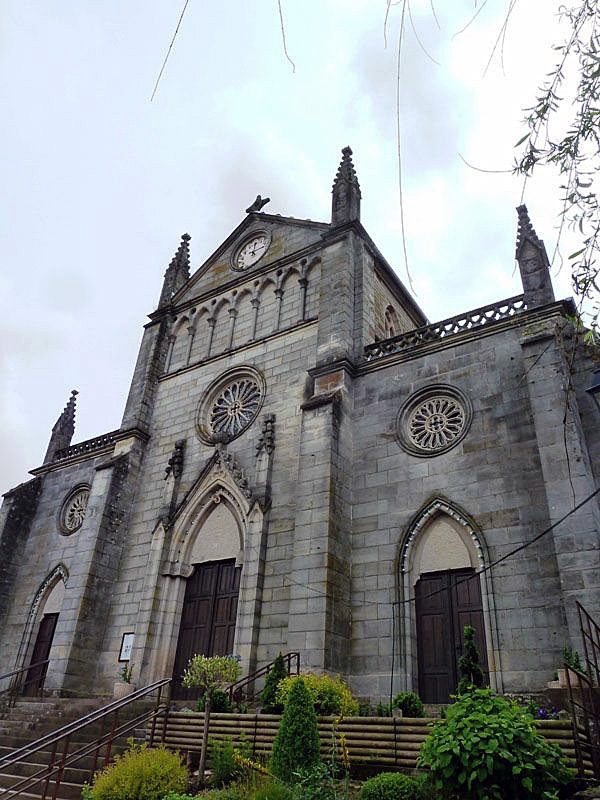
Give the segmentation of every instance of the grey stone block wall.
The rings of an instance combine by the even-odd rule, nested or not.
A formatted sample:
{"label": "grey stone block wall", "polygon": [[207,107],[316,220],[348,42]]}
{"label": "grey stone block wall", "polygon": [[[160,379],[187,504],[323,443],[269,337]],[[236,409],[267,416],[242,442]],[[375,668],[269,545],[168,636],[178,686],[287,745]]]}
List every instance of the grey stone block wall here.
{"label": "grey stone block wall", "polygon": [[[0,539],[0,669],[27,662],[35,635],[31,605],[53,569],[65,569],[65,593],[52,650],[48,687],[73,693],[110,693],[119,670],[118,657],[123,633],[135,632],[134,681],[143,684],[172,672],[187,577],[202,546],[213,504],[224,503],[240,538],[239,552],[226,551],[242,568],[235,645],[245,669],[266,664],[281,651],[300,650],[303,667],[344,673],[359,694],[377,701],[400,689],[416,689],[418,673],[413,585],[406,557],[424,513],[447,513],[478,549],[479,566],[489,565],[546,529],[596,486],[600,472],[600,415],[585,390],[592,362],[580,347],[571,360],[556,329],[564,327],[564,307],[558,303],[366,362],[363,347],[385,332],[384,309],[393,304],[402,331],[424,321],[401,285],[391,286],[386,265],[356,220],[329,226],[252,213],[172,300],[152,314],[144,333],[120,432],[112,453],[75,457],[44,467],[39,480],[5,498]],[[588,504],[563,527],[482,575],[481,582],[491,678],[496,690],[540,689],[559,665],[563,645],[578,642],[573,610],[576,597],[599,614],[598,507]],[[408,397],[436,383],[456,388],[469,399],[473,413],[468,434],[448,452],[422,458],[404,449],[398,439],[397,414]],[[207,444],[198,434],[197,412],[207,388],[228,371],[251,366],[265,378],[264,401],[254,422],[227,445]],[[80,483],[92,488],[84,525],[70,537],[60,534],[56,518],[66,495]],[[249,232],[266,229],[273,235],[267,255],[243,274],[231,270],[231,254]],[[233,537],[213,532],[205,551],[213,555]],[[565,390],[572,362],[574,387],[563,426]],[[274,450],[265,446],[266,419],[274,425]]]}

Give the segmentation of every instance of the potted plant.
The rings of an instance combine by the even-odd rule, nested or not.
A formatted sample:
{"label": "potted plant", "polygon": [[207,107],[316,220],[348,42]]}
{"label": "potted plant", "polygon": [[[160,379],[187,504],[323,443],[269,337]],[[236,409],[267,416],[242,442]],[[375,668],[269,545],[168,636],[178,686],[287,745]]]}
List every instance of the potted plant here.
{"label": "potted plant", "polygon": [[569,646],[564,646],[562,653],[564,667],[555,671],[554,680],[548,684],[549,688],[567,688],[568,682],[566,674],[569,669],[582,673],[586,673],[579,653]]}
{"label": "potted plant", "polygon": [[120,679],[114,683],[113,694],[114,699],[121,699],[134,692],[136,687],[132,682],[133,665],[126,661],[120,672]]}

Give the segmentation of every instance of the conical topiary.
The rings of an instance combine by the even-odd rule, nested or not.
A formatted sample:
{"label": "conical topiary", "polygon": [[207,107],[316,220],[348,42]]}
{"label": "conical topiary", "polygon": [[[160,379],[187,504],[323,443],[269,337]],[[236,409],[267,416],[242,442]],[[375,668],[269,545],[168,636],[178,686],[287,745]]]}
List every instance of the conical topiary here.
{"label": "conical topiary", "polygon": [[283,656],[279,653],[266,677],[265,684],[260,694],[259,698],[261,705],[262,713],[279,714],[283,711],[283,704],[276,701],[276,694],[279,683],[282,679],[287,677],[287,672]]}
{"label": "conical topiary", "polygon": [[464,626],[464,649],[458,663],[461,674],[457,689],[458,694],[460,695],[474,688],[479,688],[483,687],[485,682],[484,675],[480,665],[479,654],[474,640],[475,630],[471,625]]}
{"label": "conical topiary", "polygon": [[286,782],[294,782],[296,772],[301,769],[310,768],[320,762],[320,740],[312,697],[302,678],[298,677],[294,682],[288,698],[273,746],[270,764],[270,770],[274,776]]}

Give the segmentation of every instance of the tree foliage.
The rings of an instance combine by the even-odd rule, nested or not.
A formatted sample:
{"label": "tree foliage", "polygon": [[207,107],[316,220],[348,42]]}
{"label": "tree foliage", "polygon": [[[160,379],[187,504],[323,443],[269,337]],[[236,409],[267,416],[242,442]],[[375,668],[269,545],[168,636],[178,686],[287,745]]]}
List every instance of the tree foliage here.
{"label": "tree foliage", "polygon": [[[578,232],[582,245],[570,255],[573,290],[581,303],[591,300],[591,327],[597,329],[600,312],[599,266],[600,240],[600,206],[595,187],[600,168],[600,44],[598,0],[579,0],[574,7],[559,6],[559,14],[568,24],[568,37],[554,48],[559,58],[540,89],[534,105],[529,109],[525,122],[528,131],[516,145],[524,148],[515,166],[516,171],[530,177],[536,167],[554,165],[560,175],[563,206],[561,229],[565,224]],[[567,118],[566,130],[555,133],[562,118]],[[568,88],[571,83],[576,87],[573,93]]]}
{"label": "tree foliage", "polygon": [[227,685],[233,683],[240,677],[240,667],[237,659],[225,656],[213,656],[195,655],[190,661],[182,677],[182,685],[188,688],[198,688],[205,701],[204,710],[204,721],[199,770],[199,782],[203,782],[206,762],[208,743],[209,724],[212,705],[216,693],[221,690]]}

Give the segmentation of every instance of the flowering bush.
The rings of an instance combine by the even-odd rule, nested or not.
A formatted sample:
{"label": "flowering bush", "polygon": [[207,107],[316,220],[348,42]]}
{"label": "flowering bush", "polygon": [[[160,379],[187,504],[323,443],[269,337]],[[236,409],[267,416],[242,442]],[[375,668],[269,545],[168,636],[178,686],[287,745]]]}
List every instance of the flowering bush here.
{"label": "flowering bush", "polygon": [[129,750],[115,758],[115,762],[96,773],[91,787],[85,787],[82,796],[88,800],[162,800],[170,791],[179,794],[186,790],[188,782],[187,770],[178,754],[163,748],[150,748],[145,745],[137,745],[130,740],[131,746]]}
{"label": "flowering bush", "polygon": [[[358,715],[359,709],[358,701],[354,698],[350,689],[340,676],[331,676],[325,673],[318,675],[311,673],[304,673],[301,677],[313,700],[315,712],[322,715],[337,714],[344,716],[351,716]],[[292,687],[299,678],[294,676],[284,678],[279,682],[276,696],[278,702],[285,706]]]}

